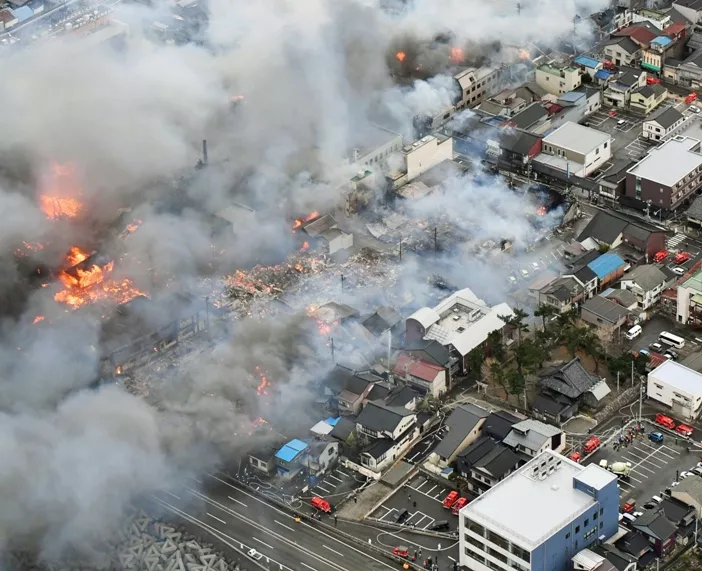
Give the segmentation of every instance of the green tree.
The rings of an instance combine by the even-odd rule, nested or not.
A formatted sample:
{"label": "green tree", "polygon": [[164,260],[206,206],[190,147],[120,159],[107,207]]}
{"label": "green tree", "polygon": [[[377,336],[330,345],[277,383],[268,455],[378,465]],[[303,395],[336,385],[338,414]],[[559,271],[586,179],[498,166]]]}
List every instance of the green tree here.
{"label": "green tree", "polygon": [[511,316],[503,315],[497,316],[505,322],[505,324],[513,328],[517,331],[518,344],[521,344],[522,340],[522,333],[527,333],[529,330],[529,326],[524,322],[528,315],[524,310],[518,308],[514,310]]}
{"label": "green tree", "polygon": [[540,317],[542,320],[543,329],[546,330],[547,328],[547,320],[552,317],[558,314],[558,310],[554,307],[550,305],[546,304],[539,304],[538,308],[535,310],[533,315],[536,317]]}
{"label": "green tree", "polygon": [[517,365],[517,370],[523,375],[535,373],[539,369],[543,367],[543,363],[548,357],[548,353],[541,343],[534,339],[526,339],[521,345],[516,348],[515,354]]}
{"label": "green tree", "polygon": [[476,376],[480,375],[481,368],[485,358],[485,354],[484,349],[481,345],[471,351],[468,356],[469,368]]}
{"label": "green tree", "polygon": [[482,369],[482,374],[483,378],[487,384],[493,387],[499,387],[503,389],[506,394],[509,392],[507,387],[506,372],[504,365],[493,358],[489,358],[484,363]]}
{"label": "green tree", "polygon": [[502,333],[499,329],[488,334],[486,344],[486,351],[488,356],[500,362],[504,362],[506,358],[505,348],[503,342]]}
{"label": "green tree", "polygon": [[511,369],[507,371],[506,378],[509,388],[509,394],[516,396],[520,396],[523,394],[525,386],[525,381],[524,377],[522,373],[516,369]]}

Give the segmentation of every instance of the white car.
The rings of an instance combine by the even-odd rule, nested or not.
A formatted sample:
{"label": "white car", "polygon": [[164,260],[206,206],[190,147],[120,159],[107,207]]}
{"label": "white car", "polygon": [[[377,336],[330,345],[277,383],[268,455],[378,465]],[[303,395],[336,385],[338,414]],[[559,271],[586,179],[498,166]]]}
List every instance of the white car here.
{"label": "white car", "polygon": [[520,271],[521,275],[525,278],[527,278],[529,275],[528,271],[525,269],[521,269]]}
{"label": "white car", "polygon": [[679,485],[680,483],[679,481],[675,481],[671,483],[671,487],[675,487]]}
{"label": "white car", "polygon": [[679,478],[682,479],[686,478],[692,475],[693,475],[693,473],[689,471],[684,471],[679,474]]}
{"label": "white car", "polygon": [[673,273],[680,276],[681,275],[685,274],[686,271],[685,268],[681,267],[676,267],[672,268],[672,270]]}
{"label": "white car", "polygon": [[539,270],[540,268],[538,262],[532,262],[532,266],[535,270]]}

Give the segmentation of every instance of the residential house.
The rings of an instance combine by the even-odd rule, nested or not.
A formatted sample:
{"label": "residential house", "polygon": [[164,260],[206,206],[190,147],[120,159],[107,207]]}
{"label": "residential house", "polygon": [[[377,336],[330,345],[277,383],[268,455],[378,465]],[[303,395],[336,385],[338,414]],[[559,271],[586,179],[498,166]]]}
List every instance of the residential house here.
{"label": "residential house", "polygon": [[605,246],[613,250],[623,243],[651,257],[658,251],[665,248],[666,238],[665,231],[657,227],[641,221],[631,221],[611,212],[599,211],[590,221],[577,239],[584,246],[590,250]]}
{"label": "residential house", "polygon": [[634,312],[638,308],[638,303],[635,295],[628,290],[611,288],[601,293],[600,295],[618,304],[630,312]]}
{"label": "residential house", "polygon": [[341,417],[333,427],[328,436],[331,439],[333,439],[339,443],[339,454],[347,457],[353,454],[354,450],[349,445],[349,443],[353,443],[352,435],[355,435],[356,425],[355,418],[351,417]]}
{"label": "residential house", "polygon": [[382,306],[377,308],[373,314],[361,321],[362,326],[366,329],[371,336],[375,338],[379,338],[389,334],[393,335],[401,332],[402,326],[402,316],[390,306]]}
{"label": "residential house", "polygon": [[477,107],[479,110],[494,116],[499,116],[508,118],[513,116],[528,106],[533,100],[533,98],[525,99],[519,96],[517,90],[506,89],[493,96],[488,98]]}
{"label": "residential house", "polygon": [[612,545],[605,543],[591,547],[593,552],[605,558],[606,562],[610,564],[618,571],[637,571],[637,559],[630,554],[622,552]]}
{"label": "residential house", "polygon": [[487,410],[468,403],[459,406],[449,415],[444,424],[445,433],[438,445],[429,457],[429,461],[440,467],[445,467],[454,462],[457,455],[469,446],[481,433],[482,426],[489,415]]}
{"label": "residential house", "polygon": [[488,96],[496,92],[499,85],[502,72],[502,68],[498,68],[485,66],[478,68],[471,67],[460,71],[454,75],[454,79],[460,89],[460,97],[456,103],[456,110],[459,111],[469,107],[474,107],[478,105]]}
{"label": "residential house", "polygon": [[500,140],[501,155],[498,163],[509,168],[521,169],[542,151],[542,137],[519,130],[506,130]]}
{"label": "residential house", "polygon": [[687,226],[698,230],[702,229],[702,196],[698,196],[692,203],[690,207],[686,212]]}
{"label": "residential house", "polygon": [[[329,403],[329,409],[343,415],[356,415],[360,413],[364,402],[374,387],[374,382],[368,377],[364,378],[351,369],[337,364],[323,382],[324,389],[325,403]],[[376,377],[375,380],[382,381],[382,377]]]}
{"label": "residential house", "polygon": [[584,321],[597,327],[613,338],[618,335],[619,331],[629,323],[630,313],[627,309],[614,301],[600,295],[587,300],[581,307],[581,317]]}
{"label": "residential house", "polygon": [[639,531],[646,537],[656,553],[660,557],[664,556],[674,549],[677,529],[665,516],[662,510],[657,510],[647,510],[631,524],[633,529]]}
{"label": "residential house", "polygon": [[587,265],[597,276],[600,290],[604,289],[608,284],[612,283],[622,277],[625,271],[629,266],[617,253],[609,252],[600,256]]}
{"label": "residential house", "polygon": [[678,541],[682,539],[686,542],[689,537],[694,534],[695,530],[696,508],[693,506],[674,497],[667,496],[659,507],[663,512],[665,516],[678,530]]}
{"label": "residential house", "polygon": [[549,111],[539,102],[534,102],[521,111],[509,118],[506,122],[506,126],[530,132],[538,131],[539,133],[550,126],[549,119]]}
{"label": "residential house", "polygon": [[670,133],[680,126],[683,122],[685,118],[683,114],[673,107],[669,107],[658,112],[651,117],[644,120],[642,124],[642,137],[651,141],[660,142]]}
{"label": "residential house", "polygon": [[423,393],[427,393],[437,398],[447,391],[447,386],[446,369],[439,365],[418,359],[406,354],[401,353],[398,357],[397,361],[393,369],[393,374],[399,379],[418,389]]}
{"label": "residential house", "polygon": [[324,474],[328,471],[331,471],[337,462],[339,454],[339,443],[335,441],[325,440],[314,440],[309,443],[306,466],[310,476],[318,476]]}
{"label": "residential house", "polygon": [[574,91],[576,92],[583,93],[586,97],[584,114],[589,115],[596,112],[601,108],[602,100],[602,93],[600,89],[587,85],[582,85]]}
{"label": "residential house", "polygon": [[646,71],[632,69],[622,71],[614,80],[610,81],[603,95],[605,104],[617,108],[623,109],[630,106],[631,96],[634,91],[646,85]]}
{"label": "residential house", "polygon": [[533,161],[543,163],[554,169],[564,172],[568,176],[572,175],[584,178],[604,165],[611,157],[612,151],[611,147],[612,137],[608,134],[572,122],[568,122],[546,136],[542,142],[542,152]]}
{"label": "residential house", "polygon": [[695,327],[702,325],[702,271],[698,271],[680,283],[677,289],[677,322]]}
{"label": "residential house", "polygon": [[700,153],[700,140],[688,137],[676,136],[666,141],[659,147],[653,149],[638,163],[628,171],[625,196],[638,200],[642,207],[645,203],[648,207],[674,211],[690,202],[692,197],[702,185],[702,153]]}
{"label": "residential house", "polygon": [[613,38],[606,43],[603,50],[606,59],[614,63],[617,67],[622,66],[633,66],[640,55],[641,48],[630,38],[624,36]]}
{"label": "residential house", "polygon": [[623,160],[619,159],[614,159],[612,168],[608,169],[597,181],[598,185],[599,196],[609,201],[618,201],[625,191],[626,176],[627,170],[635,164],[635,161],[627,159]]}
{"label": "residential house", "polygon": [[7,30],[18,24],[19,21],[10,8],[0,9],[0,30]]}
{"label": "residential house", "polygon": [[574,277],[584,288],[584,298],[587,299],[591,298],[596,292],[598,285],[598,275],[587,265],[583,265],[575,268],[572,271],[563,273],[564,277]]}
{"label": "residential house", "polygon": [[453,294],[433,308],[423,307],[406,319],[406,340],[411,343],[421,339],[434,339],[450,349],[459,360],[462,371],[467,371],[469,364],[467,357],[472,350],[481,346],[487,341],[489,335],[494,332],[502,332],[506,335],[511,335],[511,331],[506,331],[506,324],[503,318],[509,318],[513,313],[510,307],[504,303],[491,307],[477,297],[470,289],[466,288]]}
{"label": "residential house", "polygon": [[566,313],[576,308],[585,296],[585,288],[578,280],[573,277],[560,277],[542,288],[539,292],[539,303],[549,305],[556,308],[561,313]]}
{"label": "residential house", "polygon": [[642,49],[642,56],[641,67],[657,74],[661,73],[668,59],[676,59],[682,56],[684,47],[685,29],[683,26],[682,31],[677,34],[661,35],[652,40],[647,48]]}
{"label": "residential house", "polygon": [[473,442],[462,452],[456,457],[456,470],[467,482],[470,490],[479,495],[485,492],[508,476],[526,462],[511,448],[487,436],[482,436]]}
{"label": "residential house", "polygon": [[645,116],[654,111],[659,105],[665,101],[668,94],[667,88],[660,84],[646,85],[633,91],[630,100],[630,108],[632,112],[640,115]]}
{"label": "residential house", "polygon": [[602,64],[598,59],[591,58],[584,56],[579,56],[574,58],[572,62],[573,65],[578,67],[584,72],[588,74],[593,79],[598,70],[602,68]]}
{"label": "residential house", "polygon": [[404,407],[387,406],[381,401],[375,401],[367,404],[357,418],[357,434],[367,445],[360,457],[362,466],[374,472],[379,472],[392,463],[405,451],[418,432],[416,414]]}
{"label": "residential house", "polygon": [[559,95],[573,90],[580,86],[582,82],[582,71],[576,67],[568,66],[560,66],[556,64],[544,64],[537,67],[535,74],[535,80],[538,86],[550,93],[554,95]]}
{"label": "residential house", "polygon": [[677,84],[697,89],[702,85],[702,48],[699,48],[694,51],[682,61],[670,59],[666,61],[663,72],[663,77]]}
{"label": "residential house", "polygon": [[661,30],[650,22],[646,21],[642,21],[631,25],[616,31],[613,35],[615,37],[628,37],[641,48],[648,48],[650,44],[661,32]]}
{"label": "residential house", "polygon": [[285,442],[287,440],[281,435],[276,436],[274,435],[266,442],[253,449],[248,452],[249,464],[253,469],[266,475],[271,475],[275,472],[276,461],[275,454]]}
{"label": "residential house", "polygon": [[482,429],[483,435],[489,436],[494,440],[501,443],[511,431],[513,425],[526,419],[522,416],[518,417],[505,411],[492,411],[484,422]]}
{"label": "residential house", "polygon": [[675,0],[672,4],[673,8],[681,14],[693,24],[698,24],[702,19],[702,2],[699,0]]}
{"label": "residential house", "polygon": [[353,246],[353,234],[345,232],[339,229],[337,221],[332,217],[328,215],[323,216],[303,225],[302,229],[309,237],[324,245],[324,248],[329,255],[332,255],[343,250],[347,250]]}
{"label": "residential house", "polygon": [[313,437],[318,438],[324,438],[329,436],[335,427],[341,419],[341,417],[333,418],[335,417],[328,417],[327,419],[321,420],[311,427],[310,431]]}
{"label": "residential house", "polygon": [[[424,394],[417,391],[410,386],[396,385],[389,392],[382,400],[387,406],[396,407],[403,407],[415,412],[418,404],[424,399]],[[369,397],[373,397],[373,390],[369,396]]]}
{"label": "residential house", "polygon": [[556,425],[560,426],[577,413],[579,403],[555,392],[547,391],[541,391],[533,397],[530,404],[533,416],[538,419]]}
{"label": "residential house", "polygon": [[639,309],[645,311],[649,309],[660,300],[661,294],[665,287],[668,280],[665,274],[655,265],[642,265],[629,272],[622,277],[621,285],[622,289],[630,290],[636,296]]}
{"label": "residential house", "polygon": [[593,551],[589,549],[583,549],[571,558],[573,571],[617,571],[617,568],[603,556],[597,554]]}
{"label": "residential house", "polygon": [[561,429],[544,423],[534,419],[528,419],[513,425],[510,432],[503,442],[512,449],[532,457],[535,457],[547,450],[557,453],[561,453],[565,447],[565,436]]}
{"label": "residential house", "polygon": [[622,552],[631,556],[637,560],[639,569],[643,569],[655,559],[656,555],[647,537],[637,530],[628,532],[615,542],[615,546]]}
{"label": "residential house", "polygon": [[281,447],[275,454],[275,463],[278,476],[288,479],[294,477],[303,469],[307,456],[308,444],[298,439],[293,439]]}
{"label": "residential house", "polygon": [[688,505],[693,508],[693,517],[695,514],[698,518],[702,518],[702,478],[693,477],[689,477],[681,480],[678,486],[671,488],[671,497],[680,503]]}
{"label": "residential house", "polygon": [[434,339],[417,339],[410,341],[406,341],[401,352],[415,359],[440,366],[446,371],[447,384],[452,387],[452,377],[460,371],[460,366],[459,359],[453,354],[448,347],[443,345]]}

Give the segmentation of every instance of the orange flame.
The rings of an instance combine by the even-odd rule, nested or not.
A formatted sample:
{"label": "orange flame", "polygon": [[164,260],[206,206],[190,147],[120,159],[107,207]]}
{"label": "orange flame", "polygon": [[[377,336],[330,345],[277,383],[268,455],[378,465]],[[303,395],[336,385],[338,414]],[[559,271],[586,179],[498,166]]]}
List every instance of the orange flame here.
{"label": "orange flame", "polygon": [[292,228],[293,232],[294,232],[305,223],[313,220],[319,217],[321,213],[315,211],[303,217],[299,218],[295,220]]}
{"label": "orange flame", "polygon": [[402,62],[405,60],[406,56],[405,52],[401,51],[400,51],[396,53],[395,56],[398,61]]}
{"label": "orange flame", "polygon": [[130,234],[136,231],[142,223],[142,220],[138,219],[135,219],[129,224],[125,227],[126,232]]}
{"label": "orange flame", "polygon": [[54,162],[51,166],[50,173],[39,198],[41,211],[50,219],[64,218],[75,218],[82,209],[82,203],[75,197],[81,193],[74,167],[68,164],[61,164]]}
{"label": "orange flame", "polygon": [[541,206],[537,208],[536,213],[537,215],[541,216],[545,216],[547,213],[547,209],[545,206]]}
{"label": "orange flame", "polygon": [[450,60],[455,63],[462,63],[464,60],[464,54],[462,49],[454,47],[455,48],[451,48],[451,54],[449,57]]}
{"label": "orange flame", "polygon": [[44,320],[45,318],[45,316],[39,315],[34,318],[33,323],[34,324],[38,323]]}
{"label": "orange flame", "polygon": [[307,251],[308,250],[310,246],[309,242],[305,241],[300,249],[301,252]]}
{"label": "orange flame", "polygon": [[136,288],[131,280],[125,279],[120,282],[108,278],[114,267],[114,260],[101,267],[95,263],[89,269],[75,268],[75,266],[88,258],[88,254],[76,247],[72,247],[66,257],[66,262],[71,271],[61,271],[58,277],[64,288],[53,296],[55,301],[66,304],[74,309],[101,299],[108,299],[118,304],[125,303],[138,296],[146,294]]}
{"label": "orange flame", "polygon": [[530,55],[528,51],[524,49],[520,49],[519,54],[519,59],[524,60],[531,60]]}
{"label": "orange flame", "polygon": [[44,245],[40,243],[36,242],[28,242],[24,241],[23,244],[26,249],[34,251],[40,251],[44,249]]}
{"label": "orange flame", "polygon": [[261,369],[260,367],[256,366],[255,370],[261,380],[256,390],[257,394],[260,396],[268,396],[268,388],[270,384],[266,375]]}

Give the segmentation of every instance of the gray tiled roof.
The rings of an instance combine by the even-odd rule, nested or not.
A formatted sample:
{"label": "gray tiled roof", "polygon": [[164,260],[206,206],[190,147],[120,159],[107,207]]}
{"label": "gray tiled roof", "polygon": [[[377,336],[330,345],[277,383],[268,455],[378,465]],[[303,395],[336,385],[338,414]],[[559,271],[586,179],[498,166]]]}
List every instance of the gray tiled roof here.
{"label": "gray tiled roof", "polygon": [[470,404],[465,404],[456,408],[447,419],[445,425],[448,431],[434,451],[438,455],[443,458],[448,458],[455,453],[456,450],[480,421],[480,420],[488,417],[489,411]]}
{"label": "gray tiled roof", "polygon": [[573,399],[577,398],[594,387],[601,380],[593,375],[583,368],[578,356],[565,365],[559,368],[554,367],[546,372],[541,379],[541,385],[566,396]]}
{"label": "gray tiled roof", "polygon": [[562,432],[560,429],[533,419],[529,419],[514,425],[511,431],[504,441],[504,444],[516,448],[521,445],[531,450],[539,450],[548,439]]}

